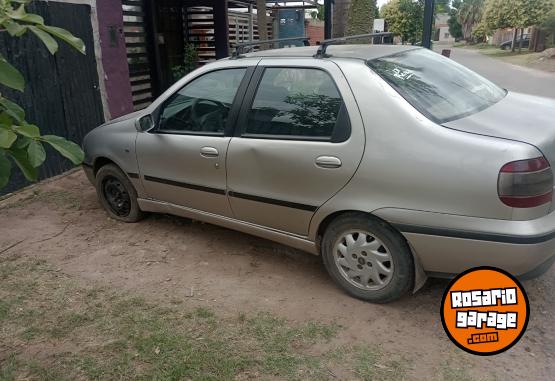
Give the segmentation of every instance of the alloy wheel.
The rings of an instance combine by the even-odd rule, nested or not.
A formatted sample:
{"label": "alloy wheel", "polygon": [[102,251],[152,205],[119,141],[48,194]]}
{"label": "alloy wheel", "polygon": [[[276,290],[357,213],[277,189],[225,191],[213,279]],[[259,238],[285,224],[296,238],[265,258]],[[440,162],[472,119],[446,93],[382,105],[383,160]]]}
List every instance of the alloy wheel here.
{"label": "alloy wheel", "polygon": [[389,250],[385,244],[375,236],[368,232],[357,230],[347,232],[340,237],[336,242],[333,250],[335,263],[341,275],[351,284],[360,289],[367,290],[378,290],[383,288],[390,283],[394,272],[394,264]]}

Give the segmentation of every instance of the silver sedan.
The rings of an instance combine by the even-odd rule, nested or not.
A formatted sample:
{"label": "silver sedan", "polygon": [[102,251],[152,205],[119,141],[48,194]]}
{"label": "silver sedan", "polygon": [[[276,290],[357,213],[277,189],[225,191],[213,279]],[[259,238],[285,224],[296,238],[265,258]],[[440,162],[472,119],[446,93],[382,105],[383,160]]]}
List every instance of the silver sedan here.
{"label": "silver sedan", "polygon": [[147,212],[171,213],[256,235],[321,256],[333,280],[355,297],[374,302],[388,302],[420,287],[428,276],[449,277],[475,266],[496,266],[524,278],[540,275],[555,259],[555,213],[553,172],[551,166],[555,161],[555,101],[508,92],[466,68],[427,49],[404,46],[341,45],[328,47],[326,55],[315,55],[316,47],[287,48],[251,53],[205,65],[180,80],[145,109],[104,124],[87,135],[84,142],[86,156],[84,168],[108,214],[121,221],[136,222]]}

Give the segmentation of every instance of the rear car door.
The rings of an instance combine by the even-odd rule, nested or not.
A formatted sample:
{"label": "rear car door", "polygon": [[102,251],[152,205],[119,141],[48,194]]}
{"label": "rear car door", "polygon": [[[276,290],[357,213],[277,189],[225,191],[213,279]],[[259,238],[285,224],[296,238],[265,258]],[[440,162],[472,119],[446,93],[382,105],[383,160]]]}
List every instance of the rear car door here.
{"label": "rear car door", "polygon": [[303,236],[307,235],[310,221],[316,210],[348,183],[355,172],[363,155],[365,142],[364,130],[357,105],[347,82],[338,66],[331,61],[299,58],[295,59],[262,59],[254,74],[243,103],[234,136],[230,143],[227,162],[229,200],[235,218],[259,225]]}
{"label": "rear car door", "polygon": [[237,116],[241,101],[254,67],[234,67],[207,72],[192,80],[165,101],[160,107],[157,125],[154,130],[138,134],[136,145],[137,157],[145,191],[150,198],[207,212],[231,217],[231,211],[226,196],[226,155],[233,124]]}

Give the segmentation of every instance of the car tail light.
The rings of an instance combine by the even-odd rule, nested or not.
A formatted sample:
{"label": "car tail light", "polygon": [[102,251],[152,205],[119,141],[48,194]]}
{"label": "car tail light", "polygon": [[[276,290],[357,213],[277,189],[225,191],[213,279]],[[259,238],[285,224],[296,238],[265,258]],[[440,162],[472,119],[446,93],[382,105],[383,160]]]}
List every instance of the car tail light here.
{"label": "car tail light", "polygon": [[501,169],[498,182],[498,193],[500,198],[503,203],[511,207],[518,208],[531,208],[551,203],[553,196],[553,172],[547,159],[543,157],[532,159],[512,162],[507,164]]}

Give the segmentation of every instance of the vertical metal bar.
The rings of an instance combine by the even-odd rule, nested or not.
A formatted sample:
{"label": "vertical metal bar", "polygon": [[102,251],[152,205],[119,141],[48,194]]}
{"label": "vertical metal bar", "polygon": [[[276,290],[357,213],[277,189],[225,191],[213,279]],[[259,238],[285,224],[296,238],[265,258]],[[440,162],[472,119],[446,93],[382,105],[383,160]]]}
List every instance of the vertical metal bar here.
{"label": "vertical metal bar", "polygon": [[253,41],[254,37],[254,22],[253,17],[254,19],[253,10],[253,5],[251,4],[249,4],[248,9],[249,18],[248,19],[248,37],[249,37],[248,41],[251,42]]}
{"label": "vertical metal bar", "polygon": [[229,34],[228,5],[228,0],[223,0],[219,1],[215,1],[213,7],[213,15],[215,35],[215,47],[216,59],[224,58],[229,55]]}
{"label": "vertical metal bar", "polygon": [[324,0],[324,39],[328,39],[332,38],[333,24],[332,25],[333,15],[333,8],[332,4],[334,3],[334,0]]}
{"label": "vertical metal bar", "polygon": [[147,35],[146,39],[147,43],[147,49],[149,56],[150,69],[151,73],[152,93],[154,99],[163,92],[162,75],[161,58],[159,46],[159,39],[157,27],[157,10],[156,5],[153,0],[146,0],[143,2],[145,15],[151,16],[145,18],[145,31]]}
{"label": "vertical metal bar", "polygon": [[434,7],[434,0],[425,0],[424,15],[424,20],[422,40],[422,46],[429,49],[431,48],[432,29],[433,25]]}

